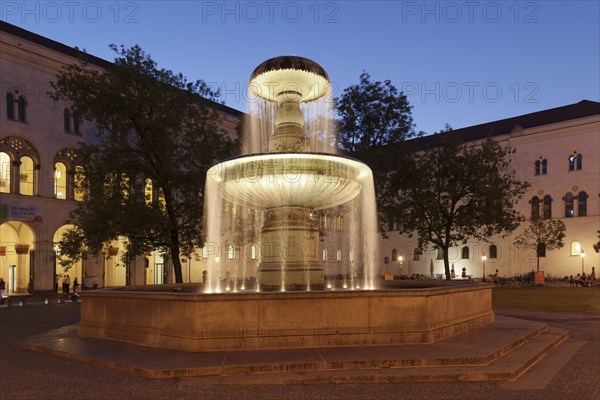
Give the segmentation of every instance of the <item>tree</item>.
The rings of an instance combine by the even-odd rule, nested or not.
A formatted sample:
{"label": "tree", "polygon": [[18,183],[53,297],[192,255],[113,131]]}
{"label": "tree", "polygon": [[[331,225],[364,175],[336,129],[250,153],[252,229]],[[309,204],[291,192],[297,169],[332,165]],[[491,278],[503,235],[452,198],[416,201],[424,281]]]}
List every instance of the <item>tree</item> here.
{"label": "tree", "polygon": [[383,145],[397,143],[414,135],[414,128],[410,105],[405,94],[397,90],[392,84],[390,80],[371,82],[369,73],[363,72],[360,76],[360,84],[347,87],[340,97],[335,99],[338,117],[337,121],[338,141],[338,147],[345,152],[352,153],[363,151]]}
{"label": "tree", "polygon": [[394,193],[386,199],[383,210],[387,218],[399,222],[400,233],[417,234],[419,247],[422,252],[430,244],[443,251],[443,255],[446,279],[450,279],[449,248],[465,242],[469,237],[485,241],[495,235],[505,236],[516,229],[524,217],[513,208],[529,187],[528,183],[517,180],[509,159],[510,149],[505,149],[489,137],[479,146],[467,146],[450,133],[435,134],[430,140],[431,147],[413,153],[405,169],[393,171],[388,182],[388,193]]}
{"label": "tree", "polygon": [[561,249],[564,245],[563,240],[566,235],[566,226],[561,220],[545,219],[538,216],[531,219],[526,229],[519,235],[515,239],[514,243],[518,248],[525,249],[530,249],[536,251],[537,261],[537,271],[539,271],[539,259],[544,256],[547,250]]}
{"label": "tree", "polygon": [[594,245],[593,243],[593,247],[595,251],[595,252],[599,253],[600,251],[600,230],[597,231],[598,236],[598,240]]}
{"label": "tree", "polygon": [[67,253],[67,259],[75,260],[84,248],[97,255],[104,244],[124,235],[128,240],[127,252],[130,257],[158,248],[168,250],[172,260],[176,282],[182,282],[180,255],[188,256],[203,243],[202,227],[203,193],[207,169],[217,161],[233,155],[236,144],[219,129],[217,112],[209,100],[215,100],[217,95],[201,80],[192,82],[180,74],[159,67],[138,45],[129,48],[110,46],[118,54],[114,63],[103,71],[91,66],[84,61],[68,66],[58,74],[49,94],[53,100],[70,104],[84,120],[93,121],[97,129],[97,140],[93,143],[82,144],[80,157],[85,170],[82,182],[85,198],[71,215],[78,227],[66,237],[61,245],[61,254]]}

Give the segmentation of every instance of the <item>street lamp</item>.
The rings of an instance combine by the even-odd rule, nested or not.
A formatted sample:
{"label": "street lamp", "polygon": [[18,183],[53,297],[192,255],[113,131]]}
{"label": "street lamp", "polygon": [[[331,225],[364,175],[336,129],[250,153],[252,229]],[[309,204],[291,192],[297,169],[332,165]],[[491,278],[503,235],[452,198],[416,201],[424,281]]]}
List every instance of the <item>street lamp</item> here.
{"label": "street lamp", "polygon": [[485,269],[485,262],[487,259],[488,258],[484,255],[480,258],[482,259],[483,267],[483,278],[484,282],[486,280]]}
{"label": "street lamp", "polygon": [[582,264],[582,276],[584,272],[584,260],[585,254],[583,250],[584,249],[581,249],[581,253],[580,253]]}
{"label": "street lamp", "polygon": [[402,275],[402,267],[403,261],[403,257],[401,254],[399,257],[398,255],[398,260],[400,264],[399,271],[400,279]]}

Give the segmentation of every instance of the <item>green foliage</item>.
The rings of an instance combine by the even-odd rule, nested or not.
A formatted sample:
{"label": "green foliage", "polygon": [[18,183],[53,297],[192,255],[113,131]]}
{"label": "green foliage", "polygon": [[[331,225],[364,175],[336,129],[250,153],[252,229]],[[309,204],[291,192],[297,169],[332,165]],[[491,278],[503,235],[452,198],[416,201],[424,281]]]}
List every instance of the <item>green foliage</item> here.
{"label": "green foliage", "polygon": [[537,259],[537,269],[539,272],[539,260],[541,255],[539,249],[544,248],[547,250],[561,249],[564,245],[563,240],[566,235],[566,226],[561,220],[545,219],[539,217],[530,219],[529,224],[523,232],[515,238],[514,245],[519,248],[524,249],[530,249],[536,251]]}
{"label": "green foliage", "polygon": [[[128,48],[111,46],[117,54],[114,64],[105,70],[100,70],[84,62],[68,66],[58,75],[49,96],[56,101],[70,104],[85,120],[93,121],[97,129],[97,138],[81,146],[81,160],[86,172],[82,183],[87,194],[72,215],[86,238],[79,244],[87,246],[90,252],[98,254],[105,243],[123,236],[128,238],[130,255],[137,255],[154,248],[168,248],[171,254],[177,283],[182,281],[180,254],[187,255],[202,244],[202,194],[208,168],[217,161],[234,154],[237,144],[222,132],[218,124],[219,115],[208,100],[215,100],[217,95],[201,80],[190,82],[183,76],[161,68],[138,46]],[[144,189],[147,179],[151,179],[154,194],[151,202],[147,200]]]}
{"label": "green foliage", "polygon": [[86,240],[85,235],[82,229],[77,226],[66,231],[63,235],[59,244],[59,250],[57,256],[59,256],[57,260],[60,266],[67,272],[73,265],[84,257],[86,246]]}
{"label": "green foliage", "polygon": [[597,231],[598,237],[598,242],[594,244],[593,243],[593,247],[595,251],[595,252],[599,253],[600,251],[600,230]]}
{"label": "green foliage", "polygon": [[339,119],[337,119],[337,130],[339,134],[338,145],[340,149],[349,153],[354,153],[380,146],[399,142],[414,135],[411,108],[405,94],[397,90],[388,79],[383,82],[370,80],[370,75],[364,71],[360,76],[360,84],[347,87],[340,97],[336,99],[336,106]]}
{"label": "green foliage", "polygon": [[382,210],[388,220],[399,221],[400,233],[417,234],[419,247],[422,251],[429,245],[443,250],[446,276],[450,280],[448,249],[471,238],[485,241],[495,235],[505,236],[518,227],[523,218],[514,208],[530,184],[517,180],[510,164],[510,149],[506,149],[490,138],[477,146],[468,146],[448,133],[441,133],[433,136],[427,149],[413,153],[405,167],[390,174],[387,192],[391,194],[385,199]]}

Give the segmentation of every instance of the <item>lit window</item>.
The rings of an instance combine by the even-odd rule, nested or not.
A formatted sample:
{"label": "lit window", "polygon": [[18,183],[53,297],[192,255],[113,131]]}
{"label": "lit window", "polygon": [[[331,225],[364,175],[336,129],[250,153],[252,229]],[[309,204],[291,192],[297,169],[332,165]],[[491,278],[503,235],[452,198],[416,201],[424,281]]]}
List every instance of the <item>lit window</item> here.
{"label": "lit window", "polygon": [[328,249],[323,249],[322,252],[322,261],[327,261],[327,255],[328,257],[327,250]]}
{"label": "lit window", "polygon": [[202,248],[202,258],[204,259],[208,259],[208,244],[205,243]]}
{"label": "lit window", "polygon": [[59,199],[65,200],[67,197],[66,192],[67,194],[67,176],[66,169],[65,165],[61,162],[56,162],[54,170],[54,198]]}
{"label": "lit window", "polygon": [[24,195],[33,196],[34,192],[34,161],[29,157],[25,156],[20,159],[21,162],[19,172],[19,194]]}
{"label": "lit window", "polygon": [[336,253],[336,261],[339,262],[342,260],[342,254],[341,249],[338,249]]}
{"label": "lit window", "polygon": [[586,192],[584,191],[583,191],[578,194],[577,199],[578,197],[578,216],[587,216],[587,200],[588,196]]}
{"label": "lit window", "polygon": [[574,209],[573,194],[569,192],[565,196],[565,216],[566,218],[570,218],[574,216]]}
{"label": "lit window", "polygon": [[231,244],[230,244],[227,249],[227,257],[230,261],[231,260],[235,259],[235,247]]}
{"label": "lit window", "polygon": [[581,246],[580,242],[576,241],[574,241],[571,244],[570,256],[580,256],[581,254]]}
{"label": "lit window", "polygon": [[256,245],[252,245],[250,251],[251,249],[251,260],[256,260],[257,258],[257,249]]}
{"label": "lit window", "polygon": [[8,154],[0,151],[0,193],[10,193],[11,173],[11,160]]}

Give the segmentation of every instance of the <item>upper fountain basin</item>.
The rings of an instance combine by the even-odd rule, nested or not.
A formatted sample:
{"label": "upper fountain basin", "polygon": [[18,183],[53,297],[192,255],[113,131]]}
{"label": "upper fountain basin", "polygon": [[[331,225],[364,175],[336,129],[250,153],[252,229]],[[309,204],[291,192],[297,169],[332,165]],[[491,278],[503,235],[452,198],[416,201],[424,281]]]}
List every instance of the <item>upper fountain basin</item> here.
{"label": "upper fountain basin", "polygon": [[301,102],[307,102],[315,100],[325,95],[328,91],[329,79],[327,74],[321,66],[312,60],[303,57],[295,56],[279,56],[265,61],[258,66],[253,72],[250,79],[250,88],[254,94],[264,99],[271,101],[285,101],[285,93],[298,94]]}
{"label": "upper fountain basin", "polygon": [[209,179],[218,182],[218,192],[226,200],[238,205],[263,209],[286,207],[303,207],[318,210],[332,207],[350,201],[360,193],[363,179],[371,175],[369,167],[362,162],[349,158],[330,154],[310,153],[269,153],[242,156],[230,159],[213,166],[208,172]]}

